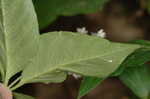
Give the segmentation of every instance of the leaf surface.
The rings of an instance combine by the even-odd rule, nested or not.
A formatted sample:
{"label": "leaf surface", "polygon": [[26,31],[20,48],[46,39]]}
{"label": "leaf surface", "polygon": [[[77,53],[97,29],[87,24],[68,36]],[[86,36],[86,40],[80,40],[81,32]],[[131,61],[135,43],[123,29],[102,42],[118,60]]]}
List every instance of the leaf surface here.
{"label": "leaf surface", "polygon": [[35,7],[37,14],[39,22],[41,28],[45,27],[55,20],[57,17],[61,15],[66,16],[70,16],[78,14],[83,14],[95,12],[103,7],[103,5],[109,0],[33,0],[34,2]]}
{"label": "leaf surface", "polygon": [[133,40],[135,41],[131,41],[131,43],[135,44],[139,44],[144,46],[142,47],[150,47],[150,41],[146,40]]}
{"label": "leaf surface", "polygon": [[131,53],[136,49],[140,47],[139,45],[114,43],[107,40],[103,39],[93,36],[82,35],[69,32],[52,32],[40,36],[40,46],[39,51],[36,57],[28,67],[24,69],[23,73],[22,74],[22,83],[27,83],[32,82],[39,77],[43,76],[43,75],[51,73],[56,71],[60,71],[63,72],[68,71],[87,76],[103,77],[102,78],[106,77],[116,70],[124,59]]}
{"label": "leaf surface", "polygon": [[143,64],[144,64],[150,60],[150,41],[142,40],[135,40],[130,43],[137,44],[138,44],[142,46],[140,49],[138,49],[128,56],[125,60],[121,65],[118,70],[117,70],[111,75],[113,76],[117,76],[121,74],[124,70],[125,69],[129,67],[134,67],[132,68],[139,66],[143,66]]}
{"label": "leaf surface", "polygon": [[138,49],[133,53],[127,57],[127,59],[123,62],[121,66],[124,67],[122,66],[129,67],[134,67],[141,66],[150,60],[150,48],[143,47],[143,48]]}
{"label": "leaf surface", "polygon": [[57,70],[49,73],[47,73],[43,75],[41,75],[37,77],[33,80],[30,81],[30,83],[38,82],[47,83],[53,82],[54,83],[59,83],[65,80],[67,76],[68,75],[64,72]]}
{"label": "leaf surface", "polygon": [[120,76],[121,77],[119,77],[124,84],[128,86],[128,88],[130,88],[133,92],[134,93],[142,99],[148,99],[150,98],[149,94],[150,96],[150,73],[149,68],[146,68],[148,67],[144,65],[139,67],[133,68],[129,68],[124,71]]}
{"label": "leaf surface", "polygon": [[79,93],[78,98],[79,99],[83,96],[87,94],[88,93],[93,89],[105,79],[93,77],[84,77],[80,85]]}
{"label": "leaf surface", "polygon": [[4,76],[5,74],[5,82],[7,83],[10,77],[14,75],[16,73],[22,70],[24,66],[28,64],[30,60],[35,54],[37,49],[38,35],[38,25],[36,15],[34,10],[33,5],[31,0],[0,0],[0,70],[2,70],[2,75]]}
{"label": "leaf surface", "polygon": [[[121,65],[115,72],[110,75],[113,76],[119,76],[123,73],[126,68],[127,71],[128,67],[132,67],[134,68],[134,67],[136,68],[138,66],[143,66],[143,64],[145,64],[148,60],[149,62],[150,56],[150,48],[149,50],[150,43],[149,41],[141,40],[138,40],[131,42],[135,44],[139,44],[144,47],[141,47],[143,48],[138,49],[126,58],[124,62]],[[83,96],[93,89],[94,88],[99,84],[100,84],[102,79],[101,78],[89,77],[85,77],[82,82],[80,86],[79,94],[78,98],[79,98]]]}

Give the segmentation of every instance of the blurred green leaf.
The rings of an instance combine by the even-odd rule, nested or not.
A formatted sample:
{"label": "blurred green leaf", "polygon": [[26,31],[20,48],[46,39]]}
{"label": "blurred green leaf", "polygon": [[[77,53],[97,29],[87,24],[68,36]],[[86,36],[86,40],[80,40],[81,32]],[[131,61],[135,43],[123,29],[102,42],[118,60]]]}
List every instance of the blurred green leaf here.
{"label": "blurred green leaf", "polygon": [[79,91],[78,99],[79,99],[83,96],[90,92],[91,90],[92,92],[92,88],[93,89],[105,79],[93,77],[84,77],[81,83]]}
{"label": "blurred green leaf", "polygon": [[150,48],[141,48],[139,49],[138,49],[127,57],[124,61],[120,66],[111,76],[119,76],[123,71],[129,67],[134,67],[132,68],[136,67],[141,66],[150,60]]}
{"label": "blurred green leaf", "polygon": [[150,41],[146,40],[133,40],[135,41],[131,41],[131,43],[135,44],[139,44],[144,46],[142,47],[150,47]]}
{"label": "blurred green leaf", "polygon": [[52,22],[59,16],[61,15],[64,16],[72,16],[78,14],[85,14],[95,12],[103,7],[104,5],[108,0],[34,0],[34,3],[38,18],[40,26],[41,29],[47,26]]}
{"label": "blurred green leaf", "polygon": [[120,75],[126,68],[125,66],[121,65],[121,66],[109,76],[114,77],[116,77]]}
{"label": "blurred green leaf", "polygon": [[130,67],[134,67],[141,66],[150,60],[150,41],[142,40],[136,40],[129,42],[133,44],[138,44],[142,46],[142,48],[138,49],[128,56],[118,69],[111,75],[113,76],[117,76],[121,74],[124,70],[125,68]]}
{"label": "blurred green leaf", "polygon": [[144,65],[143,65],[139,67],[130,68],[130,67],[125,70],[119,77],[124,84],[128,86],[128,88],[129,88],[138,96],[142,99],[150,99],[150,72],[148,66]]}
{"label": "blurred green leaf", "polygon": [[144,64],[150,60],[150,48],[141,48],[139,49],[138,49],[133,53],[127,57],[127,58],[121,65],[121,67],[125,66],[126,67],[135,67],[133,66],[137,67],[135,66],[140,66]]}

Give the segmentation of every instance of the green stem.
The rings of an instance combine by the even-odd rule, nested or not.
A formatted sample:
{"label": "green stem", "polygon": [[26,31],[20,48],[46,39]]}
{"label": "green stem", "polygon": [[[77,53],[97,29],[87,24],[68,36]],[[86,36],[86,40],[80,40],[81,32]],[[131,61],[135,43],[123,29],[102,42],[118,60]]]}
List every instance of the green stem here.
{"label": "green stem", "polygon": [[1,70],[1,77],[3,83],[4,81],[4,72],[5,71]]}
{"label": "green stem", "polygon": [[9,88],[13,87],[21,78],[22,77],[19,77],[11,83],[8,87]]}
{"label": "green stem", "polygon": [[5,77],[4,84],[5,86],[9,86],[8,85],[9,80],[6,78]]}
{"label": "green stem", "polygon": [[15,86],[9,89],[12,91],[13,91],[20,87],[24,85],[24,83],[20,83],[22,82],[19,83]]}

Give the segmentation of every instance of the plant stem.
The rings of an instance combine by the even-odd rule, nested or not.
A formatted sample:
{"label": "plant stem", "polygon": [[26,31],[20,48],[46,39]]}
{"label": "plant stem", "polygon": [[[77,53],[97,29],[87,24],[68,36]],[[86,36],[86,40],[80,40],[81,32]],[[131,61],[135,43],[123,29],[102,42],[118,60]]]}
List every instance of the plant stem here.
{"label": "plant stem", "polygon": [[20,83],[22,82],[19,83],[15,86],[9,89],[12,91],[13,91],[18,88],[24,85],[24,83]]}
{"label": "plant stem", "polygon": [[22,77],[19,77],[11,83],[8,87],[9,88],[13,87],[21,78]]}
{"label": "plant stem", "polygon": [[2,69],[0,72],[1,72],[1,77],[3,83],[4,81],[4,71]]}
{"label": "plant stem", "polygon": [[5,74],[4,85],[7,86],[8,86],[9,79]]}

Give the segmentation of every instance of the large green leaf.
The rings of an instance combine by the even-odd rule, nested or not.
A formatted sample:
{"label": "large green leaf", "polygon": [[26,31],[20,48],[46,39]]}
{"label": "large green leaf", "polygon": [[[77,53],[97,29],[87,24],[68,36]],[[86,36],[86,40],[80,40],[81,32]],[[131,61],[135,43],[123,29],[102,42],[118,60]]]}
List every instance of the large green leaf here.
{"label": "large green leaf", "polygon": [[58,16],[62,15],[67,16],[71,16],[76,14],[80,14],[91,13],[96,11],[100,9],[108,0],[33,0],[34,2],[35,8],[38,16],[40,27],[42,28],[50,24],[50,22],[54,21]]}
{"label": "large green leaf", "polygon": [[[133,41],[132,43],[139,44],[142,46],[143,46],[143,48],[137,49],[135,52],[128,56],[118,69],[112,74],[110,75],[113,76],[117,76],[121,75],[122,72],[126,69],[128,69],[128,67],[134,67],[143,65],[146,62],[150,60],[150,49],[148,47],[150,46],[150,42],[149,41],[141,40],[135,40],[137,41]],[[89,77],[85,77],[81,84],[81,86],[79,92],[79,99],[82,95],[83,96],[93,89],[94,88],[99,84],[100,84],[102,79],[101,78]]]}
{"label": "large green leaf", "polygon": [[138,49],[133,53],[126,58],[125,60],[120,66],[111,76],[119,76],[126,68],[127,70],[129,66],[130,67],[134,68],[139,66],[143,66],[143,64],[144,64],[150,60],[150,48],[141,48],[139,49]]}
{"label": "large green leaf", "polygon": [[67,76],[65,72],[60,71],[56,70],[57,71],[53,71],[48,73],[42,74],[44,75],[40,75],[37,77],[33,79],[35,80],[31,80],[30,83],[38,82],[47,83],[51,82],[56,83],[57,83],[61,82],[65,80]]}
{"label": "large green leaf", "polygon": [[143,66],[132,68],[127,68],[120,76],[121,81],[126,85],[138,96],[142,99],[150,99],[150,73],[149,68],[146,67],[148,66],[143,65]]}
{"label": "large green leaf", "polygon": [[[127,68],[132,66],[133,67],[139,66],[141,64],[145,64],[145,61],[148,60],[149,60],[149,58],[150,54],[148,53],[146,52],[148,51],[142,51],[142,49],[139,49],[133,53],[129,56],[125,60],[117,70],[110,75],[111,76],[117,76],[121,75],[124,71],[125,69],[129,69]],[[100,84],[103,79],[101,78],[89,77],[85,77],[82,82],[80,86],[79,94],[78,98],[79,98],[85,95],[93,89],[99,84]],[[148,52],[150,52],[149,49]],[[143,55],[144,53],[144,57]],[[147,56],[149,57],[146,57]]]}
{"label": "large green leaf", "polygon": [[79,91],[78,99],[80,99],[80,98],[88,93],[93,89],[105,79],[93,77],[84,77],[84,78],[81,83]]}
{"label": "large green leaf", "polygon": [[133,40],[135,41],[131,41],[131,43],[135,44],[139,44],[144,46],[142,47],[150,47],[150,41],[146,40]]}
{"label": "large green leaf", "polygon": [[36,15],[34,11],[33,5],[31,0],[0,0],[0,66],[3,73],[3,78],[5,72],[5,83],[7,84],[8,81],[10,77],[21,70],[24,66],[28,64],[31,58],[31,57],[35,56],[36,51],[37,47],[37,43],[38,39],[37,40],[38,32],[38,25]]}
{"label": "large green leaf", "polygon": [[32,97],[24,94],[18,93],[13,93],[14,99],[35,99]]}
{"label": "large green leaf", "polygon": [[150,48],[149,48],[143,47],[145,48],[141,48],[137,50],[129,56],[128,57],[122,64],[121,66],[129,67],[133,67],[140,66],[144,64],[150,60]]}
{"label": "large green leaf", "polygon": [[132,67],[143,66],[143,64],[144,64],[150,60],[150,41],[142,40],[135,40],[130,43],[137,44],[138,44],[142,46],[142,48],[138,49],[126,58],[125,60],[121,65],[118,70],[113,73],[112,76],[117,76],[121,74],[124,70],[125,68]]}
{"label": "large green leaf", "polygon": [[[40,46],[39,51],[36,57],[29,66],[25,68],[22,74],[22,79],[20,83],[20,84],[34,82],[34,80],[37,82],[43,82],[43,80],[44,79],[37,81],[38,77],[44,77],[44,75],[58,71],[61,72],[65,71],[69,71],[77,73],[82,75],[91,76],[102,77],[106,77],[116,70],[124,59],[131,53],[136,49],[140,47],[141,46],[128,44],[113,43],[107,40],[103,39],[93,36],[93,37],[85,35],[70,33],[72,32],[52,32],[47,34],[41,35],[40,40]],[[61,76],[64,77],[64,75]]]}

